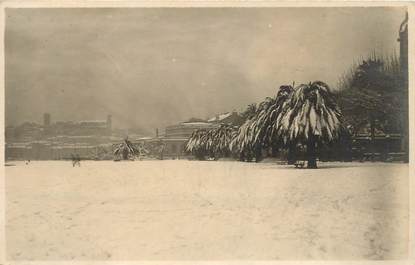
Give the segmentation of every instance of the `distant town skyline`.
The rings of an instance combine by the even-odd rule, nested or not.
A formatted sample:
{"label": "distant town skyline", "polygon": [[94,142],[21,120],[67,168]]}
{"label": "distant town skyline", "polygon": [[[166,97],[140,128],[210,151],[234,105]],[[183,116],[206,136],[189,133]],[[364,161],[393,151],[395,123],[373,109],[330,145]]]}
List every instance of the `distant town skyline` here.
{"label": "distant town skyline", "polygon": [[400,7],[338,8],[147,8],[6,9],[5,53],[6,65],[5,111],[6,125],[16,125],[25,121],[42,122],[43,113],[50,113],[53,120],[101,120],[111,113],[116,128],[144,128],[150,131],[194,117],[205,119],[219,113],[236,110],[241,111],[249,104],[258,102],[269,96],[273,96],[279,85],[320,80],[327,82],[335,90],[339,78],[359,59],[375,51],[386,55],[399,52],[398,31],[406,10]]}

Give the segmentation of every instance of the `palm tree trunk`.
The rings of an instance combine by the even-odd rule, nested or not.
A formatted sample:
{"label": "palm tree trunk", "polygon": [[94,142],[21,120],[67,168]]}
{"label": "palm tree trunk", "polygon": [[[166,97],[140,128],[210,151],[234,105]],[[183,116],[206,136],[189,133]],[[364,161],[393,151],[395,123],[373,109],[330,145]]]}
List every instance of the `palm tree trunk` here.
{"label": "palm tree trunk", "polygon": [[245,161],[245,152],[243,151],[241,151],[239,155],[239,160],[243,162]]}
{"label": "palm tree trunk", "polygon": [[128,158],[128,150],[124,149],[122,155],[123,156],[123,160],[127,160]]}
{"label": "palm tree trunk", "polygon": [[250,149],[249,148],[246,152],[245,161],[247,162],[251,162],[252,158],[252,150]]}
{"label": "palm tree trunk", "polygon": [[277,157],[278,153],[279,149],[278,151],[278,146],[275,144],[273,144],[271,148],[271,157]]}
{"label": "palm tree trunk", "polygon": [[296,142],[292,141],[294,142],[290,142],[288,148],[288,154],[287,158],[288,162],[289,165],[293,165],[297,160],[296,155]]}
{"label": "palm tree trunk", "polygon": [[257,162],[257,163],[261,161],[262,159],[262,146],[258,144],[257,146],[256,144],[255,151],[255,162]]}
{"label": "palm tree trunk", "polygon": [[308,140],[307,145],[307,168],[317,168],[317,164],[316,159],[317,159],[316,146],[316,142],[314,138],[312,137]]}

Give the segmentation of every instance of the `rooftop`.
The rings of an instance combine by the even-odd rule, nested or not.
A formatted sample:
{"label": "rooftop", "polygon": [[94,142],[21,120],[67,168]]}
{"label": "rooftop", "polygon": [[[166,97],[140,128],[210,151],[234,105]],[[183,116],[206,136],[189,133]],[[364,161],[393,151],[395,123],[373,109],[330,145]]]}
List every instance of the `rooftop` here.
{"label": "rooftop", "polygon": [[220,121],[225,119],[231,116],[232,114],[232,112],[226,112],[228,113],[223,113],[209,119],[208,118],[208,122]]}

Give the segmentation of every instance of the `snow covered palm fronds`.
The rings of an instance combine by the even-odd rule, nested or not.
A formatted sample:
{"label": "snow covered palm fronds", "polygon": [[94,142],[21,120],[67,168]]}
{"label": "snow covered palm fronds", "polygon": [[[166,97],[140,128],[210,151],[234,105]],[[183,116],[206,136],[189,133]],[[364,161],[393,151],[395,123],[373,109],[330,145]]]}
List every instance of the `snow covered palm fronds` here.
{"label": "snow covered palm fronds", "polygon": [[229,125],[220,125],[219,127],[209,130],[203,129],[195,131],[189,139],[186,145],[186,150],[200,157],[207,155],[216,157],[221,156],[226,156],[230,154],[230,149],[231,143],[236,134],[236,129]]}
{"label": "snow covered palm fronds", "polygon": [[138,150],[138,154],[136,155],[141,156],[148,156],[150,153],[150,151],[146,148],[144,144],[141,143],[136,145],[136,149]]}
{"label": "snow covered palm fronds", "polygon": [[252,149],[257,146],[267,147],[272,145],[272,143],[278,141],[277,134],[276,122],[282,111],[286,102],[290,99],[293,89],[291,86],[281,86],[276,97],[274,98],[266,98],[265,101],[261,102],[258,107],[255,114],[242,125],[239,129],[236,137],[232,144],[233,150],[243,151]]}
{"label": "snow covered palm fronds", "polygon": [[254,121],[252,118],[247,120],[239,127],[239,128],[236,133],[235,136],[231,142],[230,147],[231,150],[236,153],[239,153],[252,148],[253,138],[252,125]]}
{"label": "snow covered palm fronds", "polygon": [[115,146],[114,153],[114,155],[118,156],[122,156],[123,159],[127,159],[130,157],[145,155],[148,155],[149,152],[141,144],[137,146],[127,139],[123,139],[125,140],[121,143]]}
{"label": "snow covered palm fronds", "polygon": [[256,132],[254,139],[256,143],[261,143],[265,146],[271,146],[273,142],[279,142],[278,135],[277,127],[275,126],[278,118],[282,114],[285,104],[290,100],[294,90],[292,86],[281,86],[276,97],[273,99],[269,98],[260,105],[262,105],[259,109],[256,119],[254,127]]}
{"label": "snow covered palm fronds", "polygon": [[260,158],[262,149],[272,147],[285,147],[294,148],[297,143],[308,145],[307,149],[312,155],[315,162],[315,153],[316,143],[327,143],[337,139],[344,133],[341,113],[336,103],[335,97],[331,92],[327,84],[319,81],[307,84],[303,84],[295,88],[288,86],[281,86],[275,98],[266,98],[237,130],[233,127],[223,125],[215,129],[196,131],[189,140],[186,147],[188,151],[195,153],[202,152],[206,155],[222,156],[231,152],[240,154],[240,160],[247,156],[255,155],[256,161]]}
{"label": "snow covered palm fronds", "polygon": [[215,129],[211,130],[212,134],[212,145],[211,147],[214,154],[218,154],[222,156],[226,156],[230,154],[231,148],[230,150],[231,143],[233,139],[236,135],[236,130],[233,126],[227,125],[221,125],[221,126]]}
{"label": "snow covered palm fronds", "polygon": [[286,141],[295,139],[300,140],[307,140],[311,137],[315,137],[319,140],[325,142],[329,142],[339,137],[342,129],[341,113],[327,84],[320,81],[316,81],[307,85],[303,84],[296,88],[289,102],[285,105],[281,114],[278,118],[275,126],[279,136]]}
{"label": "snow covered palm fronds", "polygon": [[189,139],[186,144],[186,150],[192,153],[194,153],[200,151],[205,151],[206,149],[207,143],[206,138],[207,130],[205,129],[201,129],[194,131]]}

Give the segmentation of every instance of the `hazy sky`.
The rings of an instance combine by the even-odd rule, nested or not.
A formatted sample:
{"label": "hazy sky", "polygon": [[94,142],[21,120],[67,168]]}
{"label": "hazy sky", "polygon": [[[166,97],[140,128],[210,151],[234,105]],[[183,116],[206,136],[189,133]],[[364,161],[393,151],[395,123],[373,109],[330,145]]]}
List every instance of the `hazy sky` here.
{"label": "hazy sky", "polygon": [[10,125],[28,121],[41,122],[43,112],[50,112],[53,120],[105,119],[107,114],[112,114],[115,126],[122,127],[143,127],[153,129],[195,117],[205,118],[219,112],[241,110],[249,103],[257,102],[268,96],[272,96],[281,84],[307,82],[320,79],[335,88],[340,75],[349,69],[353,61],[374,51],[387,53],[400,52],[397,40],[399,26],[404,17],[405,8],[389,8],[135,8],[113,9],[6,9],[6,124]]}

